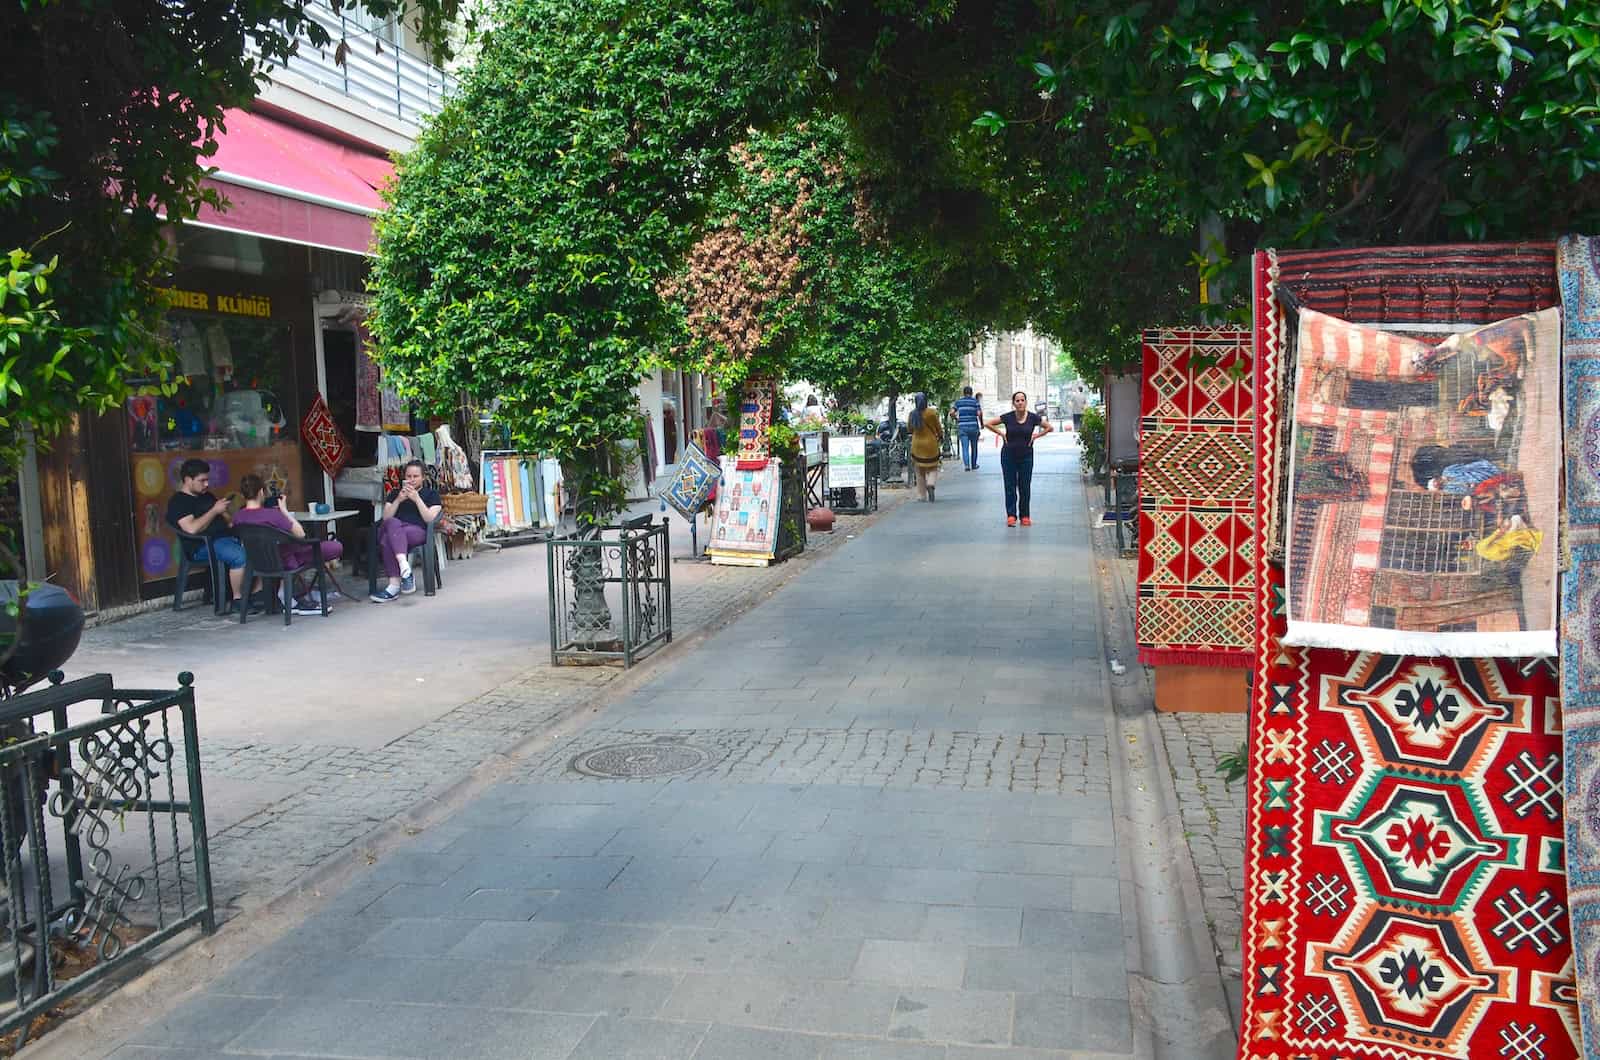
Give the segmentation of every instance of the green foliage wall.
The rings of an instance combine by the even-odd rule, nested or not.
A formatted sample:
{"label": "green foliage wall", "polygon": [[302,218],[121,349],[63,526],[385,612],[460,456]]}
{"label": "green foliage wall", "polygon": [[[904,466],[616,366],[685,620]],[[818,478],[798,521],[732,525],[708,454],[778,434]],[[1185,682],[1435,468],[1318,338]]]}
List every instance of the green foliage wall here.
{"label": "green foliage wall", "polygon": [[[745,5],[724,0],[643,4],[626,0],[506,0],[458,96],[448,103],[400,166],[388,209],[378,221],[371,324],[383,364],[405,394],[442,405],[460,390],[493,402],[517,445],[589,467],[604,467],[603,442],[628,435],[635,400],[629,391],[665,345],[670,326],[656,289],[680,261],[726,163],[728,149],[752,119],[781,101],[789,54],[784,37]],[[579,502],[598,512],[617,503],[615,488],[601,473]]]}

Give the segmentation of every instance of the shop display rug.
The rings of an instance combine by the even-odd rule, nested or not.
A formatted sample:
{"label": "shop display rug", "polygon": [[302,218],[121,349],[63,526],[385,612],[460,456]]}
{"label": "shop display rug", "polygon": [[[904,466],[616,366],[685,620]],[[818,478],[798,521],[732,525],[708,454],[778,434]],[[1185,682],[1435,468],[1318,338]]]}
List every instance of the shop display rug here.
{"label": "shop display rug", "polygon": [[740,462],[764,461],[769,455],[768,431],[771,425],[776,394],[776,380],[768,377],[753,377],[745,381],[740,404],[739,441],[737,457]]}
{"label": "shop display rug", "polygon": [[1251,415],[1251,332],[1240,327],[1192,327],[1146,329],[1143,341],[1138,491],[1139,549],[1135,620],[1140,659],[1143,663],[1247,667],[1253,627],[1255,517],[1252,480],[1253,434]]}
{"label": "shop display rug", "polygon": [[1566,856],[1579,976],[1585,1056],[1600,1058],[1600,898],[1600,454],[1600,240],[1569,235],[1558,244],[1558,266],[1563,312],[1563,354],[1568,562],[1562,577],[1562,689],[1564,712],[1566,824]]}
{"label": "shop display rug", "polygon": [[1290,468],[1287,642],[1298,645],[1465,658],[1554,656],[1556,649],[1555,616],[1561,449],[1559,308],[1553,307],[1464,330],[1435,344],[1306,309],[1298,313]]}
{"label": "shop display rug", "polygon": [[[1247,779],[1245,892],[1240,1056],[1252,1060],[1334,1060],[1338,1058],[1563,1060],[1577,1055],[1577,1001],[1562,852],[1561,711],[1553,661],[1398,656],[1287,646],[1281,554],[1285,408],[1293,379],[1284,316],[1268,284],[1283,275],[1317,276],[1306,255],[1267,252],[1255,258],[1256,495],[1263,541],[1256,554],[1257,620]],[[1537,281],[1495,307],[1442,302],[1433,309],[1434,341],[1457,327],[1535,308]],[[1450,267],[1411,250],[1401,263],[1415,274],[1449,287]],[[1344,292],[1332,285],[1300,304],[1326,310]]]}

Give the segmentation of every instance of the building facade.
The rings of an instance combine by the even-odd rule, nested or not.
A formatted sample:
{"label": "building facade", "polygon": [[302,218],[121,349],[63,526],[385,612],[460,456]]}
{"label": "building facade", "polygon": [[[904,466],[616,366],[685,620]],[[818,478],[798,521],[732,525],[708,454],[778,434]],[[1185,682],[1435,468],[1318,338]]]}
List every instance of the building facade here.
{"label": "building facade", "polygon": [[[109,610],[173,594],[177,563],[165,510],[184,460],[198,458],[210,464],[212,491],[225,496],[245,473],[259,473],[297,508],[335,498],[336,486],[302,436],[302,426],[320,401],[353,449],[350,467],[375,471],[401,438],[414,448],[429,426],[386,397],[367,352],[363,321],[373,218],[384,206],[378,190],[393,174],[392,155],[412,147],[422,122],[452,89],[452,79],[406,41],[397,23],[358,23],[314,2],[308,12],[328,29],[336,44],[318,50],[305,41],[249,110],[230,112],[206,181],[229,203],[173,230],[177,264],[167,287],[167,334],[177,353],[178,389],[168,396],[151,389],[105,416],[82,415],[23,476],[37,494],[38,519],[24,531],[31,578],[47,577],[73,592],[88,612]],[[332,61],[337,41],[351,40],[345,64]],[[371,37],[386,42],[383,51],[360,44]]]}
{"label": "building facade", "polygon": [[963,385],[972,387],[975,393],[983,395],[985,415],[997,415],[1008,410],[1010,394],[1020,390],[1028,394],[1030,407],[1046,397],[1049,375],[1059,350],[1055,344],[1029,327],[1022,330],[985,335],[976,340],[967,356]]}

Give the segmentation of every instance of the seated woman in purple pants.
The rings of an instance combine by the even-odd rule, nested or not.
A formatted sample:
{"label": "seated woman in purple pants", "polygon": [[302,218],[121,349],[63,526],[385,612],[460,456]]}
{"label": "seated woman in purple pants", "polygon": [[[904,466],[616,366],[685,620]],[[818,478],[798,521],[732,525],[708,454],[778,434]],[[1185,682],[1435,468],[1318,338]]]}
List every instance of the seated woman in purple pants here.
{"label": "seated woman in purple pants", "polygon": [[387,496],[380,527],[379,550],[388,580],[387,586],[372,593],[371,600],[381,603],[396,599],[399,594],[416,592],[415,580],[409,560],[409,551],[426,542],[426,527],[440,512],[442,501],[436,490],[426,485],[423,462],[414,460],[404,465],[402,485]]}
{"label": "seated woman in purple pants", "polygon": [[[247,474],[240,479],[240,492],[245,506],[234,517],[234,525],[266,525],[290,534],[299,542],[305,538],[306,532],[303,526],[283,509],[283,496],[276,495],[267,503],[265,482],[259,475]],[[312,563],[315,543],[280,545],[280,553],[286,569]],[[293,613],[299,615],[322,614],[318,589],[297,587],[294,596]],[[320,542],[322,561],[326,562],[342,557],[342,544],[335,539]]]}

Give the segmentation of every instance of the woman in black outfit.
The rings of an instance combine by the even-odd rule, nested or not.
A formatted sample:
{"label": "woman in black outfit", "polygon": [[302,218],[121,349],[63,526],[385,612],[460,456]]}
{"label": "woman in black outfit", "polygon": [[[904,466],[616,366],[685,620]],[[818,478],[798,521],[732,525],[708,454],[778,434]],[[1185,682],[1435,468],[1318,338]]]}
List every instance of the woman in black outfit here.
{"label": "woman in black outfit", "polygon": [[1011,396],[1012,411],[987,421],[985,426],[1003,439],[1004,443],[1001,453],[1001,464],[1004,482],[1008,527],[1016,527],[1019,515],[1023,526],[1032,526],[1030,507],[1032,470],[1034,457],[1033,441],[1053,431],[1050,424],[1036,413],[1028,411],[1027,395],[1019,390]]}

